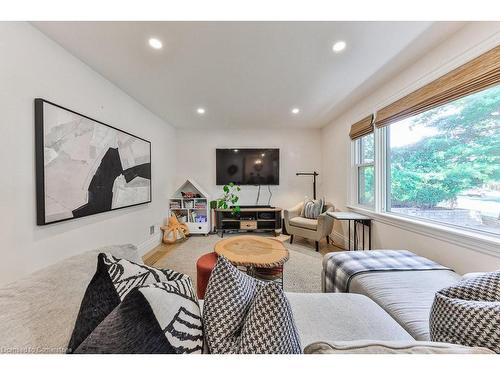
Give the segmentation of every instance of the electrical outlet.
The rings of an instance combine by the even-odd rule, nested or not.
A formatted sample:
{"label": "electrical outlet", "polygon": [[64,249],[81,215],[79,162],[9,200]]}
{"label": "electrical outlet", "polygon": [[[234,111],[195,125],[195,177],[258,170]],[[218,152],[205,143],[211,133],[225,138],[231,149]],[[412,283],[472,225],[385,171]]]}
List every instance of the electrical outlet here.
{"label": "electrical outlet", "polygon": [[153,225],[152,224],[149,228],[150,232],[150,235],[153,235],[155,232],[155,226]]}

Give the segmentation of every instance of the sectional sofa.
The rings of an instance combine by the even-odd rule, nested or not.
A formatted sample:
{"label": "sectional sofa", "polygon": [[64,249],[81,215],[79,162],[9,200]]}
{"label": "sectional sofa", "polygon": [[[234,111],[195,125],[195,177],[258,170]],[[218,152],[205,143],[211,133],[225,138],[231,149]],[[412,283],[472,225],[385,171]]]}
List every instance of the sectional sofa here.
{"label": "sectional sofa", "polygon": [[[386,347],[407,349],[419,346],[417,340],[429,340],[428,316],[434,291],[460,280],[461,276],[448,271],[429,277],[422,271],[412,275],[393,272],[389,275],[361,275],[352,282],[352,293],[287,293],[292,309],[303,347],[306,352],[349,352],[349,345],[355,351],[379,352]],[[4,353],[65,353],[85,290],[95,271],[98,252],[108,252],[118,257],[141,263],[134,245],[122,245],[93,250],[66,259],[36,272],[22,279],[0,287],[0,350]],[[484,352],[488,350],[439,344],[424,344],[424,352],[438,352],[443,350],[454,352]],[[326,349],[320,342],[338,343]]]}

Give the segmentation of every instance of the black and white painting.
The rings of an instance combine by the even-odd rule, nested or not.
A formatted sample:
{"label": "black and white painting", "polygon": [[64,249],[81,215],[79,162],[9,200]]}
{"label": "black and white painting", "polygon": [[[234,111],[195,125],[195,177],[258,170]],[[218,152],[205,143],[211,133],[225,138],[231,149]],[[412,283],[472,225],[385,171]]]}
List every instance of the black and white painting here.
{"label": "black and white painting", "polygon": [[35,99],[36,168],[37,180],[37,224],[42,225],[95,214],[121,208],[147,203],[151,201],[151,145],[148,141],[42,99]]}

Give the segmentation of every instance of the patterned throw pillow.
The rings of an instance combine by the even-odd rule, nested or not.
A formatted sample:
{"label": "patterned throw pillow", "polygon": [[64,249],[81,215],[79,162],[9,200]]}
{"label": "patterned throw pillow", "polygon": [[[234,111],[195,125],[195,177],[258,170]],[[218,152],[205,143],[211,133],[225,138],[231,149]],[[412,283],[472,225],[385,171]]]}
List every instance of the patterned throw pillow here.
{"label": "patterned throw pillow", "polygon": [[98,259],[97,269],[85,292],[70,341],[68,345],[68,352],[74,351],[96,327],[103,321],[134,287],[165,281],[177,280],[188,277],[186,275],[170,270],[157,269],[123,259],[119,259],[107,253],[99,253]]}
{"label": "patterned throw pillow", "polygon": [[461,281],[457,285],[441,290],[436,293],[430,316],[430,331],[432,341],[437,341],[463,345],[484,347],[500,354],[500,270]]}
{"label": "patterned throw pillow", "polygon": [[217,263],[211,274],[205,295],[203,310],[203,315],[205,338],[210,353],[215,354],[224,354],[233,353],[237,352],[238,337],[244,322],[247,311],[261,282],[245,274],[232,265],[226,258],[219,256]]}
{"label": "patterned throw pillow", "polygon": [[203,335],[201,314],[196,295],[190,278],[152,284],[136,288],[128,293],[118,307],[113,310],[83,342],[74,353],[83,354],[153,354],[157,353],[178,354],[201,353],[203,345]]}
{"label": "patterned throw pillow", "polygon": [[301,354],[301,349],[300,340],[289,302],[280,285],[270,282],[260,287],[252,303],[244,323],[239,340],[238,351],[239,354]]}
{"label": "patterned throw pillow", "polygon": [[323,211],[324,204],[324,200],[323,198],[316,200],[314,200],[309,198],[305,200],[301,215],[303,217],[311,219],[317,219],[319,216]]}

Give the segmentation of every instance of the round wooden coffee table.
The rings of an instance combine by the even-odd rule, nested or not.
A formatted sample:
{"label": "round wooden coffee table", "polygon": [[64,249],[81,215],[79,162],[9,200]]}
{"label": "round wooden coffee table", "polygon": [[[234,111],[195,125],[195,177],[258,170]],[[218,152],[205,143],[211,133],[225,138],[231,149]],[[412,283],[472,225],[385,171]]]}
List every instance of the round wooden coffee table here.
{"label": "round wooden coffee table", "polygon": [[257,236],[246,235],[232,237],[218,241],[215,245],[214,249],[217,254],[223,256],[236,266],[242,266],[246,268],[248,274],[262,279],[269,280],[281,279],[281,284],[283,281],[283,265],[289,258],[289,253],[281,241],[276,239]]}

